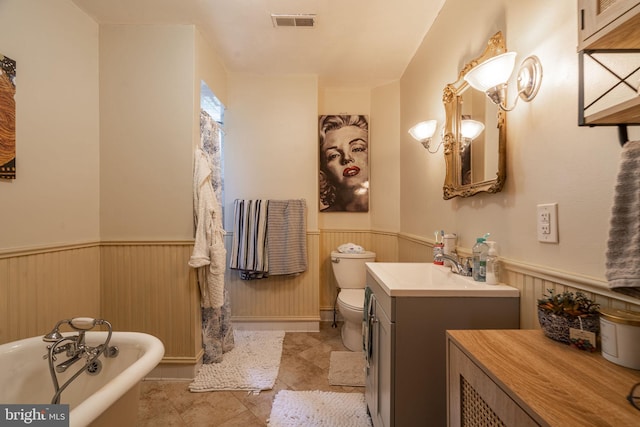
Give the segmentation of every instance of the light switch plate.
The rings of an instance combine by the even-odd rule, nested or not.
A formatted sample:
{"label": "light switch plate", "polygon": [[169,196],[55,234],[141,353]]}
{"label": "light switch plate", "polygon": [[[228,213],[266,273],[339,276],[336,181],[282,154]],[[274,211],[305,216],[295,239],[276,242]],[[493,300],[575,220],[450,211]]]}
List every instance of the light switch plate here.
{"label": "light switch plate", "polygon": [[558,227],[558,203],[552,203],[550,204],[541,204],[537,205],[537,214],[536,218],[537,222],[537,233],[538,241],[546,243],[558,243],[559,241],[558,234],[559,236]]}

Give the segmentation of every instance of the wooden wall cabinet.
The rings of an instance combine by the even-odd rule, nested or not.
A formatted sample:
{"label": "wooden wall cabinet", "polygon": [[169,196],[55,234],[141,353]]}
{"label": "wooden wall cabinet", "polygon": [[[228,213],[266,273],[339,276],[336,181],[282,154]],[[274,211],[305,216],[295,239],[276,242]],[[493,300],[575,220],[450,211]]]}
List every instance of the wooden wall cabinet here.
{"label": "wooden wall cabinet", "polygon": [[[625,92],[629,95],[620,99],[612,105],[602,109],[590,108],[590,100],[586,100],[585,87],[589,85],[588,76],[585,76],[585,56],[610,52],[636,54],[640,53],[640,0],[578,0],[578,25],[579,79],[579,126],[602,126],[640,124],[640,95],[632,93],[638,90],[638,81],[625,81],[624,75],[617,75],[618,79],[632,91]],[[608,95],[606,91],[598,96],[603,98]]]}
{"label": "wooden wall cabinet", "polygon": [[579,38],[578,51],[593,49],[635,49],[640,48],[640,1],[636,0],[578,0]]}

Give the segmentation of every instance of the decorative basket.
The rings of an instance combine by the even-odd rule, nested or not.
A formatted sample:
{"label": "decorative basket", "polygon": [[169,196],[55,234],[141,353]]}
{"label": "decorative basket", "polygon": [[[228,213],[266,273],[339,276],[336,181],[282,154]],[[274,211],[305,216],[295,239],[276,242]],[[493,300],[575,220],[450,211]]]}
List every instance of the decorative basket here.
{"label": "decorative basket", "polygon": [[588,315],[583,317],[571,316],[563,316],[538,308],[538,320],[543,331],[546,336],[554,340],[568,344],[572,344],[570,337],[570,328],[592,332],[598,335],[600,325],[598,313]]}

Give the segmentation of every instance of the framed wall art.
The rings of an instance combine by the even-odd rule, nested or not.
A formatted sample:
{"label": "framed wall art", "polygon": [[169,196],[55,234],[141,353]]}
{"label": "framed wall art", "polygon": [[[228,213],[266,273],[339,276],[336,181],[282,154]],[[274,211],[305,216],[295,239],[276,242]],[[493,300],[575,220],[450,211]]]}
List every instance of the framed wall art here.
{"label": "framed wall art", "polygon": [[0,179],[16,179],[16,143],[15,120],[15,99],[16,87],[15,83],[16,71],[16,62],[0,53]]}
{"label": "framed wall art", "polygon": [[320,157],[319,186],[320,204],[319,208],[321,212],[369,212],[369,126],[368,115],[321,115],[319,119],[319,153]]}

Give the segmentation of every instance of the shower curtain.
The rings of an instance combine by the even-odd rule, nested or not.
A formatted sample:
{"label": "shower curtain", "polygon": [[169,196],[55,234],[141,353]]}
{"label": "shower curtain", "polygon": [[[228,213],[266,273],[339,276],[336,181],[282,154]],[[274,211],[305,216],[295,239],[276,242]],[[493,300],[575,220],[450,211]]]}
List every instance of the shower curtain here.
{"label": "shower curtain", "polygon": [[196,235],[193,254],[189,262],[190,267],[196,268],[201,297],[202,334],[204,351],[203,364],[221,363],[224,353],[234,348],[233,330],[230,319],[230,302],[224,283],[226,267],[226,252],[224,244],[224,229],[222,223],[222,187],[220,125],[203,109],[200,114],[201,146],[195,153],[194,178],[194,218],[196,226]]}

